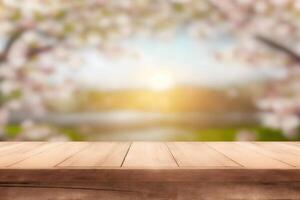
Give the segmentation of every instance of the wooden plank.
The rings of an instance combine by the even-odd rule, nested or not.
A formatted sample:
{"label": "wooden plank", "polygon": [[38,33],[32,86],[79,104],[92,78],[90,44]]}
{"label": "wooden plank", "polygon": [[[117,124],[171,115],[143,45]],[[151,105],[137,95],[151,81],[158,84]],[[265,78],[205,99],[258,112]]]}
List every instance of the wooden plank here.
{"label": "wooden plank", "polygon": [[300,167],[300,151],[298,155],[297,155],[293,147],[291,149],[289,146],[278,143],[273,142],[267,143],[269,142],[259,143],[248,144],[246,145],[251,145],[257,147],[259,147],[258,151],[263,154],[273,158],[289,164],[296,167]]}
{"label": "wooden plank", "polygon": [[34,155],[26,159],[14,164],[9,167],[11,168],[53,168],[53,167],[69,157],[81,150],[88,145],[84,142],[77,143],[79,142],[58,142],[59,145],[55,146],[54,146],[46,151],[40,153],[36,155]]}
{"label": "wooden plank", "polygon": [[218,152],[206,144],[205,143],[197,142],[169,142],[167,144],[170,150],[180,167],[239,167],[240,165],[230,159],[221,153]]}
{"label": "wooden plank", "polygon": [[293,168],[293,166],[299,167],[300,148],[294,143],[258,143],[236,142],[232,143],[220,142],[211,143],[183,142],[168,143],[156,142],[134,142],[129,149],[129,142],[75,143],[56,143],[58,146],[46,143],[36,142],[20,142],[0,145],[0,167],[23,168],[41,168],[54,167],[58,164],[58,167],[91,167],[119,167],[124,160],[123,167],[143,168],[152,167],[172,168],[177,166],[177,162],[182,167],[213,167],[217,168],[226,167],[239,167],[239,164],[244,167],[255,168]]}
{"label": "wooden plank", "polygon": [[279,146],[283,146],[288,149],[289,149],[289,152],[293,154],[300,155],[300,143],[294,142],[275,142],[273,143]]}
{"label": "wooden plank", "polygon": [[60,167],[116,167],[120,167],[124,159],[130,145],[130,142],[98,142],[96,143],[89,143],[88,147],[74,155],[58,165]]}
{"label": "wooden plank", "polygon": [[300,195],[300,182],[278,182],[266,182],[256,183],[250,182],[242,184],[235,182],[226,183],[222,182],[211,183],[199,182],[166,182],[168,183],[158,182],[154,183],[140,182],[132,182],[122,181],[124,182],[115,183],[103,182],[94,187],[90,187],[90,182],[86,183],[86,185],[81,187],[55,186],[57,185],[47,186],[34,185],[20,186],[10,186],[6,185],[0,186],[1,200],[39,200],[43,199],[52,200],[107,200],[172,200],[180,200],[217,199],[241,199],[254,200],[258,199],[271,200],[298,200]]}
{"label": "wooden plank", "polygon": [[23,149],[25,150],[29,148],[30,148],[31,145],[37,144],[41,144],[41,142],[14,142],[10,144],[4,144],[4,145],[0,147],[0,157],[2,156],[6,156],[12,153],[19,151]]}
{"label": "wooden plank", "polygon": [[262,154],[258,151],[254,151],[253,148],[249,148],[249,147],[246,142],[238,143],[240,142],[230,142],[232,143],[224,142],[212,142],[207,144],[214,148],[218,151],[221,152],[236,162],[247,168],[267,168],[271,169],[282,168],[293,168],[292,166]]}
{"label": "wooden plank", "polygon": [[75,168],[69,169],[70,168],[40,169],[11,169],[7,168],[0,170],[0,184],[9,183],[16,184],[17,182],[25,184],[34,183],[42,183],[46,184],[51,183],[58,184],[59,182],[63,183],[67,183],[71,185],[77,181],[82,181],[82,184],[86,184],[90,180],[97,184],[101,182],[122,182],[126,181],[131,182],[197,182],[202,181],[206,183],[213,182],[237,182],[241,183],[250,182],[256,183],[263,182],[300,182],[300,170],[295,168],[286,170],[280,169],[258,169],[236,168],[217,169],[205,168],[198,169],[194,168],[169,168],[171,169],[166,168],[158,170],[157,168],[138,169],[132,168],[118,168],[108,169],[104,168],[86,169]]}
{"label": "wooden plank", "polygon": [[300,142],[298,141],[299,142],[295,141],[292,141],[288,142],[279,142],[282,143],[293,145],[297,145],[300,146]]}
{"label": "wooden plank", "polygon": [[234,199],[299,199],[300,191],[300,170],[277,170],[245,169],[180,169],[175,169],[156,170],[150,169],[84,169],[66,169],[26,170],[22,169],[18,170],[4,170],[0,171],[0,188],[1,200],[19,199],[24,200],[49,199],[57,199],[61,200],[70,199],[163,199]]}
{"label": "wooden plank", "polygon": [[8,146],[13,145],[18,143],[20,142],[0,142],[0,149],[5,146]]}
{"label": "wooden plank", "polygon": [[133,142],[127,155],[124,162],[123,167],[131,167],[142,168],[155,167],[153,168],[162,167],[168,167],[173,168],[178,166],[172,155],[169,150],[165,143],[161,142]]}
{"label": "wooden plank", "polygon": [[[61,200],[70,199],[175,199],[181,200],[191,199],[299,199],[300,193],[300,169],[289,165],[299,161],[299,145],[294,143],[257,143],[243,142],[227,143],[223,142],[205,143],[172,142],[168,143],[154,142],[134,142],[129,148],[129,143],[114,142],[96,143],[67,143],[55,144],[42,143],[33,147],[27,143],[0,145],[0,160],[5,161],[25,159],[16,163],[16,167],[0,169],[0,199],[7,200],[13,199],[20,200],[53,199]],[[244,167],[231,166],[234,162],[241,163]],[[123,158],[123,167],[114,167],[119,165]],[[177,167],[176,160],[181,167]]]}
{"label": "wooden plank", "polygon": [[16,152],[15,150],[14,152],[0,157],[0,167],[9,167],[9,166],[19,162],[34,155],[38,154],[51,148],[60,144],[56,143],[26,143],[26,146],[21,148],[18,148]]}

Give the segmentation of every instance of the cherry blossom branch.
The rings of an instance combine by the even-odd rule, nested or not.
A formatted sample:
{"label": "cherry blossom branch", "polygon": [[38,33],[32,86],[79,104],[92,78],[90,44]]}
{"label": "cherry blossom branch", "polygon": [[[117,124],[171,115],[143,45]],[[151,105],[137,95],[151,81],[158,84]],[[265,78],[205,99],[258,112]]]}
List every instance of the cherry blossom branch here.
{"label": "cherry blossom branch", "polygon": [[295,52],[284,45],[277,42],[264,36],[258,35],[256,37],[257,40],[270,47],[277,50],[282,52],[286,54],[295,61],[300,63],[300,55]]}
{"label": "cherry blossom branch", "polygon": [[29,49],[26,54],[27,59],[29,60],[33,58],[42,53],[43,53],[47,52],[51,50],[56,46],[54,45],[48,45],[46,46],[40,47]]}
{"label": "cherry blossom branch", "polygon": [[39,55],[40,54],[48,52],[52,50],[64,40],[64,37],[59,37],[56,42],[56,43],[49,45],[38,47],[32,48],[27,51],[26,56],[28,60],[29,60]]}
{"label": "cherry blossom branch", "polygon": [[2,53],[0,55],[0,63],[2,63],[6,61],[9,53],[15,42],[20,38],[21,38],[24,33],[25,33],[25,29],[21,28],[17,30],[11,35],[11,36],[8,40],[4,48]]}
{"label": "cherry blossom branch", "polygon": [[[39,30],[36,30],[37,32],[45,37],[53,37],[57,38],[57,43],[55,44],[45,46],[41,47],[37,47],[29,49],[26,54],[28,60],[33,58],[39,54],[47,52],[51,50],[64,39],[64,37],[56,36],[50,34]],[[4,48],[2,53],[0,53],[0,64],[7,61],[8,56],[15,42],[16,42],[23,36],[27,29],[24,28],[20,28],[12,34],[10,38],[8,40]]]}

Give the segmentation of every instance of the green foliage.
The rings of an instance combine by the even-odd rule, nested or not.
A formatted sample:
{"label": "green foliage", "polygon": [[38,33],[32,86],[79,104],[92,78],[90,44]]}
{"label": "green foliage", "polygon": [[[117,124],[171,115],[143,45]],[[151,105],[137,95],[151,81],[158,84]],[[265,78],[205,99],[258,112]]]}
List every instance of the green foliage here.
{"label": "green foliage", "polygon": [[200,131],[195,132],[197,133],[196,139],[199,141],[216,141],[220,140],[225,141],[233,141],[235,140],[236,130],[234,129],[230,129],[231,128],[227,129],[211,129]]}
{"label": "green foliage", "polygon": [[7,125],[4,129],[4,131],[7,137],[10,138],[14,138],[19,134],[20,134],[22,130],[21,127],[22,126],[11,124],[13,125]]}
{"label": "green foliage", "polygon": [[272,128],[261,127],[257,127],[259,128],[254,129],[257,135],[257,140],[260,141],[284,141],[288,140],[282,133],[280,130],[270,129]]}
{"label": "green foliage", "polygon": [[70,23],[66,23],[64,26],[64,33],[67,34],[73,32],[75,27],[74,26],[74,25]]}
{"label": "green foliage", "polygon": [[[61,134],[65,135],[72,141],[85,141],[86,139],[86,137],[82,134],[75,128],[71,127],[50,127],[54,129],[55,129]],[[18,124],[10,124],[6,126],[5,126],[4,130],[5,134],[8,139],[13,139],[19,135],[22,131],[22,127]]]}
{"label": "green foliage", "polygon": [[179,3],[174,3],[173,5],[173,9],[177,12],[181,12],[185,9],[183,5]]}
{"label": "green foliage", "polygon": [[[286,141],[293,140],[297,141],[300,140],[300,134],[298,134],[296,138],[290,139],[284,136],[280,130],[277,130],[259,126],[255,126],[251,127],[243,127],[235,128],[237,127],[227,128],[219,128],[209,129],[193,130],[187,131],[187,133],[171,136],[165,140],[176,141],[236,141],[237,135],[241,129],[246,130],[252,131],[255,135],[256,141]],[[93,133],[82,133],[78,128],[74,127],[51,127],[61,134],[65,135],[72,141],[84,141],[88,140],[88,136]],[[4,130],[6,135],[8,139],[13,139],[21,133],[22,129],[20,125],[15,124],[11,124],[6,126]]]}
{"label": "green foliage", "polygon": [[[176,136],[177,137],[172,139],[176,140],[197,141],[235,141],[237,135],[240,130],[240,128],[221,128],[219,129],[207,129],[192,131],[192,134],[188,134],[184,135]],[[252,131],[256,134],[256,141],[285,141],[294,140],[296,141],[300,139],[300,135],[299,133],[296,138],[290,139],[284,136],[284,134],[279,130],[268,128],[259,126],[256,126],[252,127],[243,127],[243,130],[247,130]],[[300,133],[300,129],[299,132]]]}
{"label": "green foliage", "polygon": [[60,130],[58,131],[65,135],[69,137],[68,138],[72,141],[84,141],[87,139],[82,134],[78,132],[79,131],[75,129],[77,128],[66,127],[61,128],[57,129]]}
{"label": "green foliage", "polygon": [[38,22],[40,22],[46,19],[45,18],[40,12],[34,12],[34,19]]}
{"label": "green foliage", "polygon": [[16,10],[15,13],[14,11],[11,17],[11,20],[14,21],[18,21],[22,18],[22,14],[20,10]]}
{"label": "green foliage", "polygon": [[4,103],[14,99],[16,99],[20,97],[21,97],[22,93],[20,90],[16,90],[12,91],[9,95],[5,95],[1,93],[0,94],[0,105],[3,105]]}
{"label": "green foliage", "polygon": [[57,20],[61,20],[65,18],[67,14],[66,10],[60,10],[60,11],[56,13],[55,18]]}

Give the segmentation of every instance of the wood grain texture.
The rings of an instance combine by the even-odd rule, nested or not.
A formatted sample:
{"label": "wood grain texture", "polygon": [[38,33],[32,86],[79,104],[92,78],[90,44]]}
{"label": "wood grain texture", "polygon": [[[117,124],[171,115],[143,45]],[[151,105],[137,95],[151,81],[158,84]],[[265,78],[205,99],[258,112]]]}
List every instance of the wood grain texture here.
{"label": "wood grain texture", "polygon": [[2,156],[6,156],[10,154],[21,150],[22,152],[22,150],[26,151],[29,147],[30,148],[36,144],[38,145],[39,144],[43,144],[39,142],[23,142],[25,143],[19,142],[14,142],[10,144],[5,144],[0,147],[0,157]]}
{"label": "wood grain texture", "polygon": [[49,149],[58,145],[57,143],[27,143],[26,146],[22,147],[17,147],[16,150],[9,154],[4,155],[0,157],[0,167],[8,167],[21,161],[38,154]]}
{"label": "wood grain texture", "polygon": [[56,145],[52,146],[52,148],[48,149],[47,150],[27,158],[10,166],[10,167],[15,168],[52,168],[69,157],[81,150],[88,145],[84,142],[79,143],[73,142],[63,143],[65,142],[61,142]]}
{"label": "wood grain texture", "polygon": [[300,170],[280,170],[226,169],[167,169],[163,170],[143,169],[107,169],[83,170],[79,169],[35,170],[28,170],[24,169],[19,171],[11,170],[4,170],[0,171],[0,186],[1,200],[16,199],[34,200],[43,198],[44,199],[129,199],[238,199],[298,199],[300,194]]}
{"label": "wood grain texture", "polygon": [[171,152],[178,163],[180,167],[240,167],[240,165],[227,157],[221,153],[212,148],[206,144],[201,142],[169,142],[167,144]]}
{"label": "wood grain texture", "polygon": [[234,142],[230,143],[226,142],[209,142],[205,143],[199,142],[119,142],[60,142],[56,143],[34,142],[6,142],[0,144],[0,168],[6,167],[11,168],[94,168],[98,167],[107,168],[113,167],[132,168],[172,168],[176,167],[185,168],[201,168],[205,167],[210,168],[244,168],[273,169],[278,168],[287,169],[300,168],[300,147],[299,143],[289,142]]}
{"label": "wood grain texture", "polygon": [[95,143],[89,143],[87,147],[81,151],[70,157],[58,165],[58,167],[121,167],[121,165],[129,148],[130,144],[130,142],[99,142]]}
{"label": "wood grain texture", "polygon": [[259,148],[257,150],[261,153],[265,155],[281,161],[288,164],[296,167],[300,167],[300,151],[296,151],[299,150],[300,150],[300,145],[298,150],[297,148],[299,147],[290,147],[290,146],[278,143],[272,143],[255,143],[251,144],[253,148],[253,146],[255,146]]}
{"label": "wood grain texture", "polygon": [[166,144],[162,142],[133,142],[126,157],[124,162],[123,167],[136,167],[140,168],[155,167],[178,167],[178,166],[172,155],[169,150]]}
{"label": "wood grain texture", "polygon": [[230,143],[226,142],[210,142],[212,143],[208,143],[208,145],[227,156],[236,162],[247,168],[266,168],[273,169],[280,168],[285,169],[292,168],[293,166],[273,158],[261,153],[259,148],[255,149],[255,147],[249,147],[249,143],[245,142],[234,142]]}
{"label": "wood grain texture", "polygon": [[[293,154],[300,155],[300,143],[296,142],[274,142],[269,144],[274,144],[276,146],[283,146],[288,149],[289,149],[289,152]],[[263,144],[263,142],[258,142],[258,144]]]}
{"label": "wood grain texture", "polygon": [[134,199],[176,200],[195,199],[300,199],[300,170],[299,166],[300,144],[288,142],[212,142],[165,142],[63,142],[55,143],[33,142],[15,142],[11,143],[0,143],[0,200],[38,200],[42,199],[55,200],[91,200],[95,199],[104,200],[111,199],[115,200]]}
{"label": "wood grain texture", "polygon": [[53,200],[134,200],[146,199],[147,200],[185,200],[190,199],[194,200],[211,199],[240,199],[255,200],[259,199],[278,200],[284,199],[293,200],[299,199],[300,191],[300,183],[290,183],[293,185],[289,185],[286,183],[277,183],[273,182],[267,183],[241,183],[235,182],[229,183],[219,182],[206,184],[205,182],[160,182],[156,183],[138,182],[122,182],[113,184],[109,183],[101,183],[98,187],[94,188],[85,187],[81,188],[59,187],[44,187],[38,186],[24,187],[20,186],[10,187],[0,186],[1,200],[40,200],[42,199]]}
{"label": "wood grain texture", "polygon": [[0,149],[5,146],[9,146],[12,145],[17,144],[20,142],[0,142]]}

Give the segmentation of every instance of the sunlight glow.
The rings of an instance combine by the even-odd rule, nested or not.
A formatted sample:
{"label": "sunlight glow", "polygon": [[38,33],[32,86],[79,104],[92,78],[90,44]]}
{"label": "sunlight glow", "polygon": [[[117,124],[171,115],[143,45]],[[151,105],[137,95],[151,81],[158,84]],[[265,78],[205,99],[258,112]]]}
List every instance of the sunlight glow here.
{"label": "sunlight glow", "polygon": [[174,81],[171,75],[170,74],[161,72],[161,73],[154,74],[154,75],[150,77],[149,87],[153,90],[160,91],[169,89],[174,85]]}

